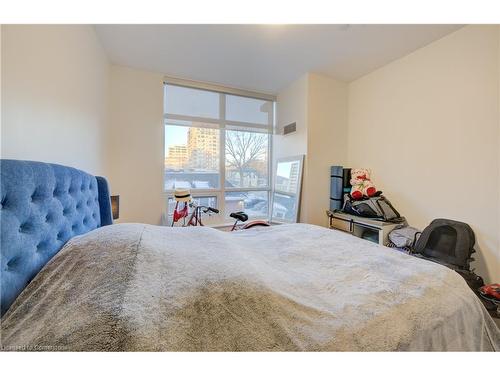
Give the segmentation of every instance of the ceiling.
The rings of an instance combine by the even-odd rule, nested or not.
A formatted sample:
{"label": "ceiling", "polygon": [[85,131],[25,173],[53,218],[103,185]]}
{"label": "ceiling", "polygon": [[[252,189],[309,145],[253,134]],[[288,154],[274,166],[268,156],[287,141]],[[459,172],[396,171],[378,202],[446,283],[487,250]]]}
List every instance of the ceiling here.
{"label": "ceiling", "polygon": [[411,52],[458,29],[461,25],[96,25],[96,31],[111,61],[116,64],[159,72],[176,77],[215,83],[232,87],[275,94],[306,72],[314,72],[327,75],[340,80],[351,81]]}

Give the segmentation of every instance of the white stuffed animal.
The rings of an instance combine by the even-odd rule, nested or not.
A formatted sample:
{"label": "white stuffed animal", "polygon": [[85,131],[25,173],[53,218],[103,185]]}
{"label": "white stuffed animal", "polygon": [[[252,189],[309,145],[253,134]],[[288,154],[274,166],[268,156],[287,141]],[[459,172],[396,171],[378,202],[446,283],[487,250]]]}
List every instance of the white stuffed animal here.
{"label": "white stuffed animal", "polygon": [[351,190],[351,195],[353,199],[357,200],[363,198],[363,196],[369,197],[374,196],[377,190],[371,180],[371,171],[368,169],[358,168],[360,169],[351,169],[351,178],[350,182],[352,187]]}

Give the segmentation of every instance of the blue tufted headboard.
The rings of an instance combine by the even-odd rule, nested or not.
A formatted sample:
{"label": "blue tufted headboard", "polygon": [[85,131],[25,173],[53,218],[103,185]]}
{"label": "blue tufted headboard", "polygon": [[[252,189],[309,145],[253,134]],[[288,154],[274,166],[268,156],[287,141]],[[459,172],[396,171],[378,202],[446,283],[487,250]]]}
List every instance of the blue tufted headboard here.
{"label": "blue tufted headboard", "polygon": [[107,182],[103,177],[96,177],[76,169],[59,165],[39,162],[2,159],[0,163],[1,176],[0,183],[0,211],[1,293],[0,297],[1,315],[5,313],[16,298],[41,269],[62,247],[73,236],[82,234],[102,226],[112,224],[111,204]]}

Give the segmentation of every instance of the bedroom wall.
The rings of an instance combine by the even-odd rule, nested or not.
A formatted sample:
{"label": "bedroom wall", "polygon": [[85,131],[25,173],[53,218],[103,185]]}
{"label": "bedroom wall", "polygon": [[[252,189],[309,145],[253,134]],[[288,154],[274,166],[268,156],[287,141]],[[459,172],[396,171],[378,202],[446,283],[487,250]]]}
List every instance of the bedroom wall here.
{"label": "bedroom wall", "polygon": [[[305,160],[302,193],[301,197],[300,222],[327,226],[327,220],[325,210],[329,208],[330,166],[338,163],[342,164],[347,161],[347,84],[329,77],[314,73],[309,73],[301,77],[279,93],[277,99],[277,122],[278,133],[275,137],[273,146],[275,158],[306,154]],[[287,135],[279,135],[283,126],[293,122],[297,122],[297,132]]]}
{"label": "bedroom wall", "polygon": [[308,114],[308,127],[307,140],[308,148],[306,181],[307,189],[306,202],[308,209],[307,222],[313,224],[324,226],[328,226],[328,220],[325,212],[330,206],[330,166],[335,165],[344,165],[347,161],[347,103],[348,97],[347,84],[329,77],[322,75],[311,73],[309,77]]}
{"label": "bedroom wall", "polygon": [[108,84],[109,66],[108,61],[92,26],[84,25],[2,25],[2,60],[1,77],[2,104],[1,153],[2,158],[28,159],[63,164],[79,168],[94,174],[105,174],[106,168],[105,152],[106,144]]}
{"label": "bedroom wall", "polygon": [[[273,140],[273,175],[276,168],[276,160],[279,158],[307,154],[307,117],[308,75],[305,74],[280,92],[277,96],[276,131]],[[300,221],[305,223],[307,216],[307,204],[303,198],[300,207]],[[286,135],[282,135],[283,127],[294,122],[296,123],[296,132]],[[304,197],[306,193],[306,186],[303,184],[301,197]],[[303,174],[305,175],[307,166],[305,164]]]}
{"label": "bedroom wall", "polygon": [[424,228],[433,218],[442,217],[468,222],[476,232],[478,253],[474,255],[477,260],[473,265],[479,274],[492,282],[500,282],[500,186],[499,177],[500,171],[499,56],[499,26],[468,26],[349,84],[348,158],[350,165],[372,168],[374,181],[413,226]]}
{"label": "bedroom wall", "polygon": [[[291,155],[304,154],[307,152],[307,106],[308,84],[309,81],[307,73],[295,81],[277,95],[276,133],[274,140],[275,144],[273,150],[275,158],[291,156]],[[283,127],[294,122],[296,123],[296,132],[288,135],[282,135]]]}
{"label": "bedroom wall", "polygon": [[164,157],[163,120],[163,75],[120,66],[112,65],[110,79],[111,92],[110,105],[110,131],[108,157],[110,165],[108,177],[110,182],[112,194],[120,194],[120,217],[119,222],[142,222],[152,224],[159,224],[166,206],[163,190],[163,161]]}

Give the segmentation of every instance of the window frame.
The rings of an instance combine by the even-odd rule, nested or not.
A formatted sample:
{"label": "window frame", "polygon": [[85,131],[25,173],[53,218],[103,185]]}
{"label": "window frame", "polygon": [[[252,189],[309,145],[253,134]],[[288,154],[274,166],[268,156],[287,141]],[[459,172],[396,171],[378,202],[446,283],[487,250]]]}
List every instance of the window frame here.
{"label": "window frame", "polygon": [[[163,88],[165,93],[166,85],[178,86],[214,92],[219,94],[219,119],[166,113],[164,107],[163,114],[163,157],[166,157],[165,142],[165,133],[166,125],[192,127],[189,125],[169,124],[169,120],[211,124],[216,125],[219,130],[219,188],[199,189],[191,189],[192,196],[200,197],[209,197],[216,196],[220,213],[220,218],[214,226],[227,224],[225,212],[225,198],[226,192],[236,192],[267,191],[268,202],[267,218],[270,219],[272,211],[272,198],[273,136],[275,125],[276,103],[276,97],[272,95],[242,90],[199,82],[184,80],[165,76]],[[225,150],[226,144],[226,130],[238,130],[253,129],[262,134],[267,134],[268,138],[267,157],[267,187],[226,187],[226,155]],[[226,99],[227,95],[231,95],[263,100],[271,102],[271,109],[268,116],[268,125],[241,121],[226,120]],[[171,214],[168,210],[168,198],[173,196],[174,189],[165,189],[165,168],[163,163],[163,170],[162,189],[164,193],[167,219]]]}

